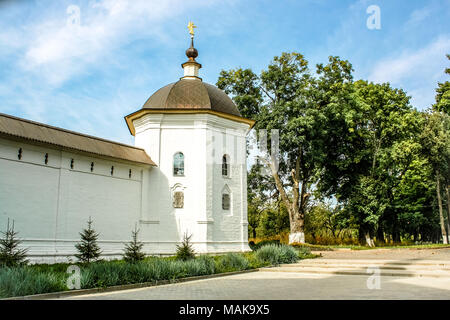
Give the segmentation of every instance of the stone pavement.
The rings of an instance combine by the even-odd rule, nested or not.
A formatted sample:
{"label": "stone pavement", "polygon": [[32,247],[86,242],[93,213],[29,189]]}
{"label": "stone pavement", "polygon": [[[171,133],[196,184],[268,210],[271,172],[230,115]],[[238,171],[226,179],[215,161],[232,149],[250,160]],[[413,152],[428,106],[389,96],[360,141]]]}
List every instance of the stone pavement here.
{"label": "stone pavement", "polygon": [[[264,299],[287,300],[310,299],[422,299],[450,299],[450,249],[426,250],[393,250],[383,249],[383,253],[378,250],[356,251],[336,251],[323,253],[323,258],[301,261],[297,264],[265,269],[263,271],[161,286],[95,294],[67,298],[70,299],[143,299],[156,300],[160,299],[177,300],[204,300],[208,299],[227,300],[243,300]],[[379,268],[379,279],[373,268]],[[366,273],[368,267],[372,267],[370,273]]]}

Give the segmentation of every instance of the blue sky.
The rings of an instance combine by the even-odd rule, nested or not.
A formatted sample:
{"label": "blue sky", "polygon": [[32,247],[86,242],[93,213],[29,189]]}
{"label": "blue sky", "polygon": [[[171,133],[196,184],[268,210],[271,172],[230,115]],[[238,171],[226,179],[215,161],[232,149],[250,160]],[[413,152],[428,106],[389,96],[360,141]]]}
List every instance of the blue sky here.
{"label": "blue sky", "polygon": [[[240,0],[223,1],[145,0],[122,1],[116,0],[79,1],[7,1],[0,1],[0,112],[130,144],[134,142],[123,120],[124,116],[139,109],[153,92],[164,85],[177,80],[182,76],[181,63],[186,60],[184,52],[190,43],[186,25],[190,19],[197,25],[195,45],[199,52],[198,61],[203,65],[200,76],[207,82],[215,84],[220,70],[241,67],[261,71],[273,57],[284,51],[296,51],[304,54],[312,69],[318,63],[325,63],[329,55],[337,55],[350,61],[355,69],[355,79],[366,79],[376,82],[388,82],[407,91],[417,109],[425,109],[433,103],[436,82],[448,80],[443,70],[450,65],[444,54],[450,53],[450,0],[417,1],[413,0],[314,0],[292,1]],[[381,30],[367,29],[367,8],[371,5],[380,6]],[[79,7],[79,26],[75,18]]]}

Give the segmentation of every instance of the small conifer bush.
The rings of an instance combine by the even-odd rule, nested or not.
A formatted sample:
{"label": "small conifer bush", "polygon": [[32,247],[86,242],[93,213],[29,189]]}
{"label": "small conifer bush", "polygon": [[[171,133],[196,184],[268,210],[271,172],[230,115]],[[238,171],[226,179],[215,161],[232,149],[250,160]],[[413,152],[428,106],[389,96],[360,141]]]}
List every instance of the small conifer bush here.
{"label": "small conifer bush", "polygon": [[75,245],[75,246],[79,253],[74,255],[78,258],[80,262],[91,263],[89,262],[96,261],[100,257],[101,251],[97,243],[99,235],[92,227],[93,220],[92,222],[91,216],[88,221],[88,228],[83,230],[80,234],[81,238],[81,242]]}
{"label": "small conifer bush", "polygon": [[145,254],[142,250],[143,246],[142,242],[138,241],[138,237],[139,229],[138,230],[136,225],[134,231],[132,231],[132,241],[127,244],[126,244],[124,252],[124,260],[128,262],[136,262],[144,260],[145,256]]}
{"label": "small conifer bush", "polygon": [[28,249],[24,249],[19,247],[23,241],[17,238],[18,233],[14,229],[14,220],[11,226],[8,218],[8,220],[6,232],[1,232],[3,236],[0,240],[0,266],[13,267],[19,266],[27,264],[26,255]]}
{"label": "small conifer bush", "polygon": [[187,233],[185,233],[183,237],[183,240],[181,244],[177,245],[176,258],[178,260],[186,261],[187,260],[195,258],[195,252],[190,241],[192,237],[192,235],[187,235]]}

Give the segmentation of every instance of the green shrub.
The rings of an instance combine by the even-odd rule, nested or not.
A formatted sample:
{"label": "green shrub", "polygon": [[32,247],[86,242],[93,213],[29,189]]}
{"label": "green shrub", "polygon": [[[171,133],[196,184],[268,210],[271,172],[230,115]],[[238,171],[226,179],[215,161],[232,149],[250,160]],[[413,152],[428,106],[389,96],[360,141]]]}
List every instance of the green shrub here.
{"label": "green shrub", "polygon": [[234,253],[229,253],[223,256],[220,256],[217,262],[217,266],[218,272],[227,272],[245,270],[249,268],[250,264],[249,262],[243,255]]}
{"label": "green shrub", "polygon": [[83,267],[81,271],[81,284],[82,288],[104,287],[137,283],[154,281],[159,279],[158,271],[162,268],[155,268],[155,263],[140,262],[126,262],[120,263],[102,262],[92,263]]}
{"label": "green shrub", "polygon": [[202,256],[198,258],[185,261],[176,260],[154,259],[146,261],[141,261],[132,263],[126,262],[113,264],[109,262],[102,262],[92,263],[83,267],[81,273],[81,288],[104,287],[136,283],[151,282],[162,280],[171,280],[186,277],[213,274],[215,273],[215,266],[213,257]]}
{"label": "green shrub", "polygon": [[176,259],[184,261],[195,258],[195,253],[190,242],[192,235],[188,236],[185,232],[181,245],[177,245],[176,255]]}
{"label": "green shrub", "polygon": [[186,261],[182,265],[182,269],[184,273],[183,276],[188,277],[200,275],[207,275],[215,273],[215,265],[214,258],[207,256],[200,256],[200,257]]}
{"label": "green shrub", "polygon": [[8,218],[7,228],[5,232],[1,232],[4,237],[0,239],[0,266],[12,267],[17,266],[22,266],[27,264],[26,256],[28,249],[21,249],[19,248],[22,242],[21,240],[17,238],[18,233],[14,229],[14,219],[11,228]]}
{"label": "green shrub", "polygon": [[79,254],[75,254],[75,257],[79,259],[79,261],[88,263],[99,259],[101,252],[100,248],[97,243],[99,235],[92,227],[93,220],[89,216],[88,224],[88,228],[83,230],[80,234],[81,238],[81,242],[76,244],[75,246]]}
{"label": "green shrub", "polygon": [[289,246],[285,245],[280,245],[270,244],[262,247],[256,251],[256,255],[257,259],[263,263],[268,263],[272,265],[278,265],[284,263],[291,263],[296,262],[299,258],[297,251],[293,248]]}
{"label": "green shrub", "polygon": [[311,249],[307,247],[298,247],[300,248],[296,248],[298,256],[301,258],[308,258],[312,256],[311,251]]}
{"label": "green shrub", "polygon": [[3,298],[17,296],[21,296],[44,293],[67,290],[66,281],[67,277],[65,274],[61,274],[46,272],[40,272],[30,267],[22,267],[10,268],[6,267],[0,269],[0,297]]}
{"label": "green shrub", "polygon": [[249,264],[249,269],[252,269],[264,267],[269,265],[269,263],[267,262],[263,262],[258,259],[256,255],[256,252],[246,252],[248,253],[243,253],[243,255],[248,262]]}
{"label": "green shrub", "polygon": [[[298,258],[296,251],[291,246],[271,244],[264,246],[255,252],[237,253],[231,253],[221,256],[212,257],[205,255],[184,261],[171,258],[164,258],[148,257],[141,261],[129,262],[122,260],[102,261],[80,264],[81,272],[81,289],[106,287],[136,283],[153,282],[163,280],[172,280],[187,277],[207,275],[223,272],[237,271],[277,264],[295,262]],[[69,276],[66,271],[69,264],[60,264],[48,265],[44,264],[10,268],[8,267],[0,268],[0,297],[19,296],[68,290],[66,282]],[[300,256],[310,254],[308,249],[299,249]]]}
{"label": "green shrub", "polygon": [[[280,240],[263,240],[255,244],[252,240],[249,244],[250,248],[254,251],[256,251],[262,247],[271,244],[276,245],[280,245]],[[250,243],[253,242],[253,244]]]}
{"label": "green shrub", "polygon": [[124,260],[128,262],[135,262],[144,260],[145,256],[145,254],[142,250],[143,246],[142,242],[138,241],[138,236],[139,230],[135,225],[135,229],[132,232],[132,241],[131,241],[127,244],[126,244],[124,252]]}

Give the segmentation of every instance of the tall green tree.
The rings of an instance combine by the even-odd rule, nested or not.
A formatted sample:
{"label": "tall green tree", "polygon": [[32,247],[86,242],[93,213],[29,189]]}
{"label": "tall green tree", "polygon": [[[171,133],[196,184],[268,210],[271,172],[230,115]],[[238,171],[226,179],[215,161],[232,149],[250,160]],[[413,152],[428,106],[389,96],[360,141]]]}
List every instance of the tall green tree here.
{"label": "tall green tree", "polygon": [[304,221],[311,195],[311,189],[316,181],[322,162],[326,161],[324,154],[324,149],[328,141],[339,134],[329,130],[327,113],[331,113],[342,121],[346,121],[336,114],[349,101],[348,92],[341,89],[349,86],[352,80],[350,63],[331,56],[328,65],[317,65],[317,79],[310,75],[307,62],[301,53],[291,52],[276,56],[265,70],[258,76],[249,69],[238,69],[221,72],[217,85],[232,97],[242,114],[257,121],[255,126],[256,130],[267,130],[268,139],[273,139],[272,130],[279,130],[279,157],[272,149],[272,143],[267,143],[267,153],[259,158],[267,166],[280,197],[288,211],[290,224],[290,242],[304,242]]}
{"label": "tall green tree", "polygon": [[392,204],[394,197],[394,192],[402,177],[408,169],[410,160],[407,156],[401,166],[395,159],[395,154],[399,144],[404,146],[415,142],[407,140],[418,131],[417,122],[418,115],[414,114],[407,95],[403,90],[392,88],[388,83],[382,84],[375,84],[360,80],[353,84],[352,88],[346,89],[351,93],[346,95],[352,102],[348,103],[346,108],[336,114],[343,115],[345,122],[338,117],[330,123],[337,123],[332,128],[340,133],[337,141],[330,141],[326,149],[328,161],[324,162],[319,187],[321,191],[330,194],[335,194],[338,200],[343,203],[355,218],[359,226],[360,241],[365,241],[370,247],[374,245],[373,239],[376,233],[380,239],[384,239],[383,222],[388,220],[396,239],[399,238],[398,218]]}
{"label": "tall green tree", "polygon": [[445,189],[448,189],[448,183],[450,180],[450,168],[450,116],[444,113],[445,112],[434,111],[426,114],[426,124],[422,133],[421,139],[424,155],[428,160],[433,170],[435,182],[436,193],[442,237],[444,243],[448,243],[448,235],[447,233],[442,200],[443,191],[442,184],[445,184]]}
{"label": "tall green tree", "polygon": [[279,198],[279,194],[271,176],[269,176],[262,174],[262,166],[258,161],[251,166],[251,167],[247,177],[247,188],[248,210],[249,236],[256,238],[257,229],[260,223],[262,213],[272,207],[274,202]]}
{"label": "tall green tree", "polygon": [[[446,81],[443,83],[438,83],[438,87],[436,90],[436,102],[433,106],[433,110],[436,112],[442,112],[450,116],[450,82]],[[446,168],[444,175],[444,184],[443,188],[445,191],[447,206],[447,225],[448,233],[450,233],[450,175],[448,172],[448,165]],[[450,76],[450,68],[445,68],[445,73]],[[450,54],[445,55],[449,61],[450,59]],[[449,236],[449,243],[450,241],[450,234]]]}
{"label": "tall green tree", "polygon": [[[449,115],[450,115],[450,81],[446,81],[442,83],[438,83],[438,87],[436,90],[436,102],[433,106],[434,111],[443,112]],[[450,75],[450,68],[446,68],[445,71],[446,74]],[[450,59],[450,54],[445,55],[449,61]]]}

